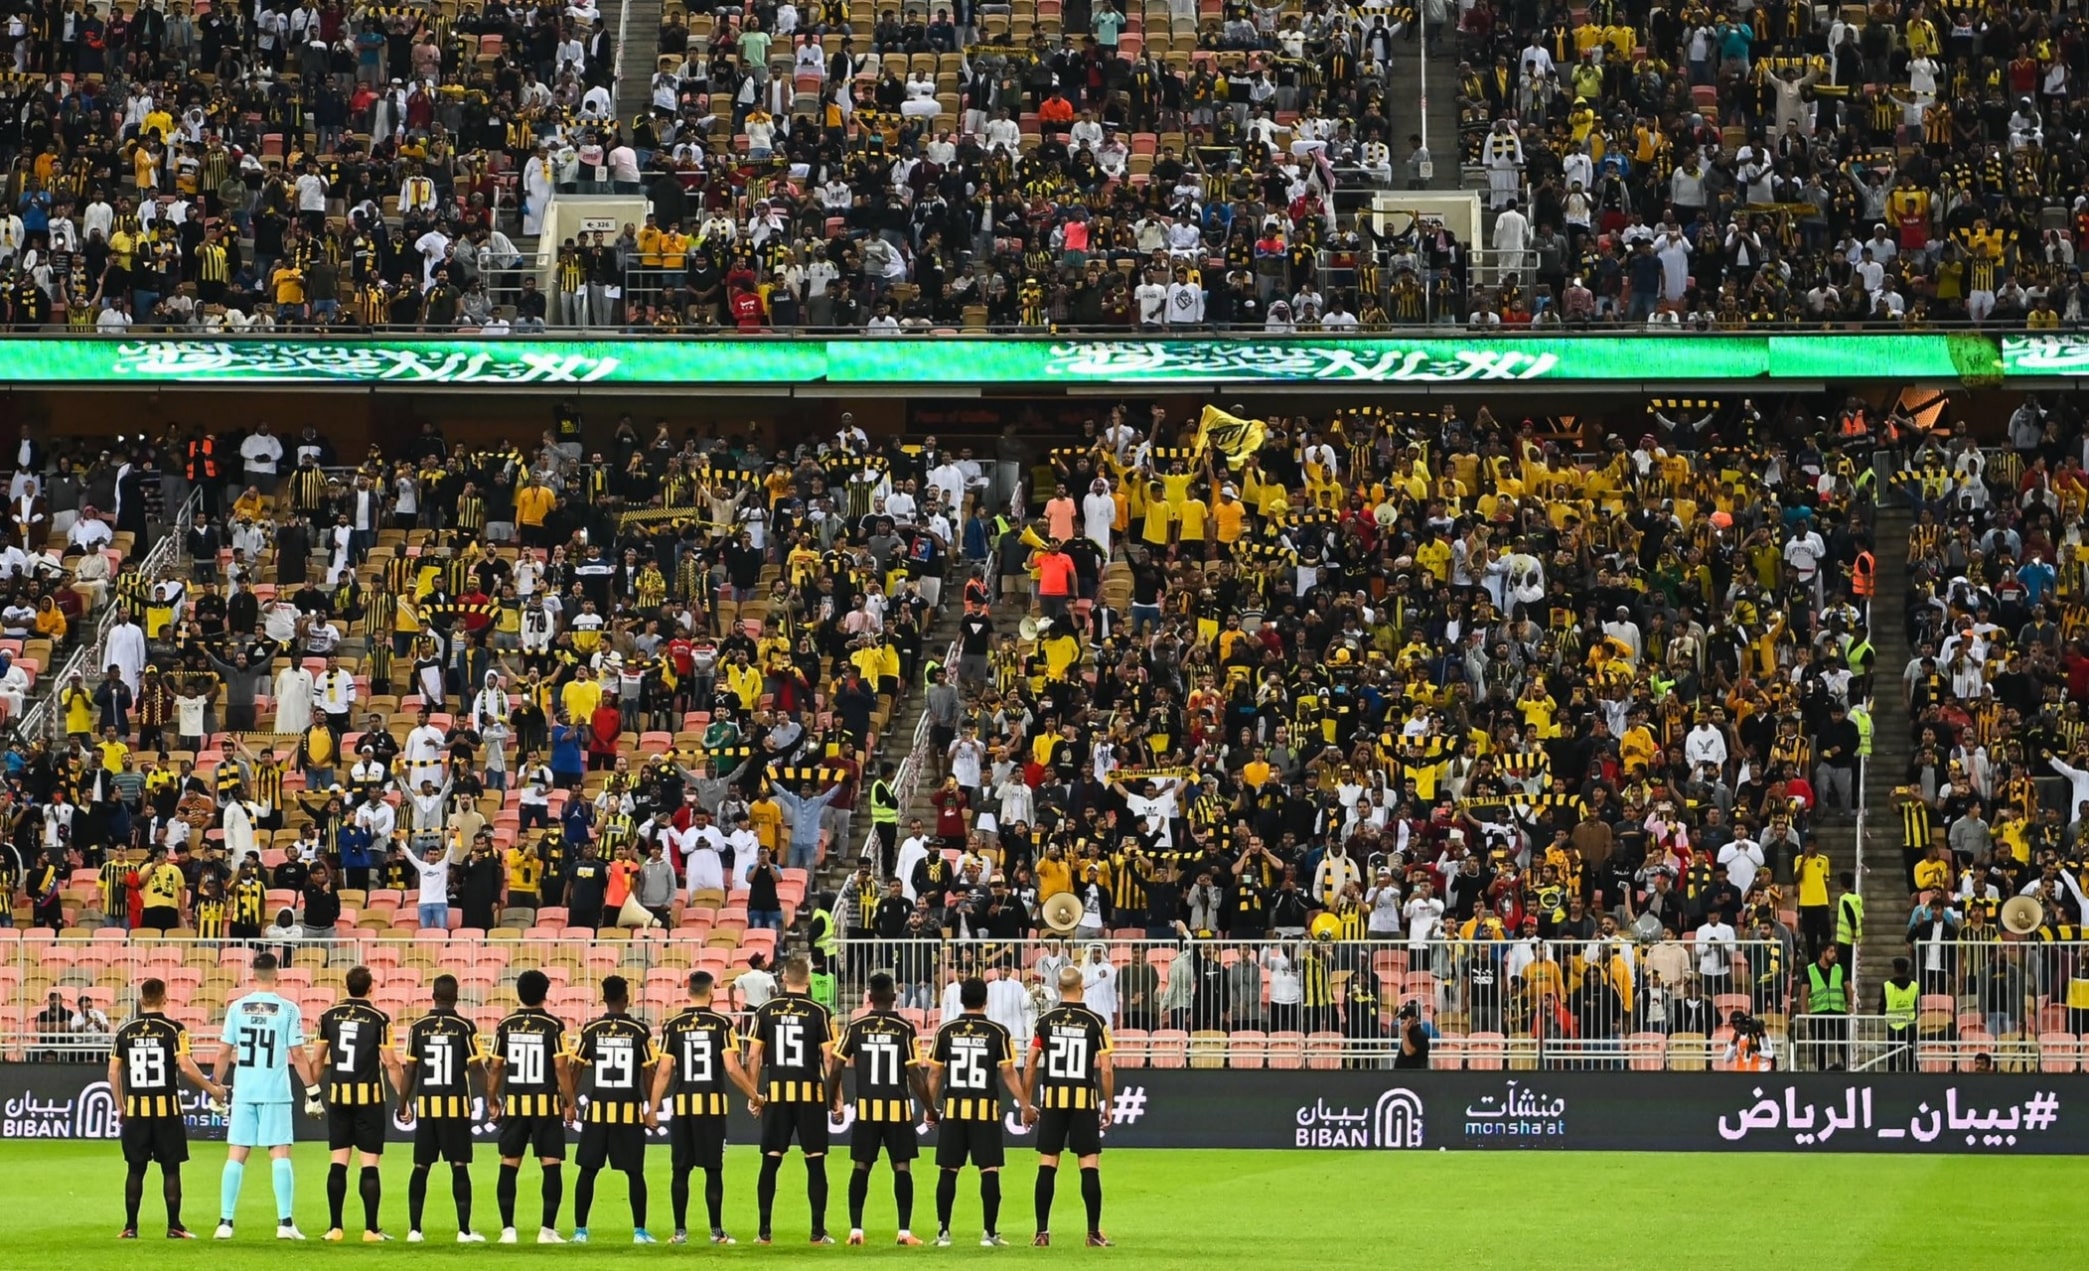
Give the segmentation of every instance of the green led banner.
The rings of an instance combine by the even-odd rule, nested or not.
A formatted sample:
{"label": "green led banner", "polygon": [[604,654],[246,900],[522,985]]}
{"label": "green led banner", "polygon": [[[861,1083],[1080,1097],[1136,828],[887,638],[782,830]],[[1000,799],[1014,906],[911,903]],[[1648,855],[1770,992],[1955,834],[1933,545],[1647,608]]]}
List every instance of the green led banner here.
{"label": "green led banner", "polygon": [[2089,336],[2008,336],[2001,340],[2000,354],[2003,373],[2009,378],[2070,377],[2089,376]]}
{"label": "green led banner", "polygon": [[373,338],[97,338],[0,340],[0,380],[24,385],[265,386],[580,388],[878,385],[900,388],[969,385],[1046,390],[1086,385],[1130,388],[1230,384],[1437,386],[1543,384],[1700,385],[1749,382],[1894,381],[1988,386],[2010,380],[2089,376],[2089,336],[1990,336],[1979,333],[1812,333],[1723,335],[1593,334],[1580,337],[1250,338],[1088,340],[1010,336],[962,338],[560,340]]}
{"label": "green led banner", "polygon": [[1771,373],[1766,337],[1600,336],[1583,338],[1441,339],[1252,339],[1076,341],[999,341],[988,344],[946,340],[894,348],[890,342],[829,343],[827,376],[834,382],[889,383],[897,379],[1004,384],[1289,383],[1447,385],[1479,382],[1693,380],[1757,379]]}
{"label": "green led banner", "polygon": [[574,342],[513,339],[465,340],[117,339],[0,341],[0,378],[22,383],[64,383],[210,385],[279,384],[297,385],[526,387],[604,385],[816,382],[825,372],[825,353],[822,344],[754,341],[652,341]]}

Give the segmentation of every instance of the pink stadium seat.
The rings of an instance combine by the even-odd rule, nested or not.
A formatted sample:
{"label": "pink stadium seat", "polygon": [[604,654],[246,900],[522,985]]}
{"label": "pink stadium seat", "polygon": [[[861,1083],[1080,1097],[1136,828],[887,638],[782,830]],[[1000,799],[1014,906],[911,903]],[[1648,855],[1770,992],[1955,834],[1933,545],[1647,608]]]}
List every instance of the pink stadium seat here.
{"label": "pink stadium seat", "polygon": [[2039,1032],[2037,1039],[2040,1057],[2039,1070],[2044,1073],[2072,1073],[2077,1071],[2079,1066],[2079,1050],[2076,1036],[2071,1033],[2056,1031]]}
{"label": "pink stadium seat", "polygon": [[1328,1031],[1316,1031],[1306,1037],[1307,1066],[1312,1069],[1321,1070],[1339,1069],[1342,1065],[1342,1055],[1345,1039],[1341,1033]]}
{"label": "pink stadium seat", "polygon": [[1268,1035],[1261,1030],[1235,1030],[1229,1036],[1229,1066],[1240,1069],[1263,1069],[1268,1059]]}
{"label": "pink stadium seat", "polygon": [[1293,1031],[1274,1031],[1268,1034],[1267,1064],[1270,1069],[1299,1069],[1305,1067],[1305,1038],[1303,1034]]}
{"label": "pink stadium seat", "polygon": [[1466,1039],[1466,1067],[1471,1070],[1488,1071],[1498,1071],[1506,1067],[1506,1037],[1499,1032],[1481,1031],[1472,1033]]}
{"label": "pink stadium seat", "polygon": [[1113,1057],[1118,1068],[1134,1068],[1146,1066],[1150,1036],[1145,1030],[1124,1029],[1117,1032],[1114,1039],[1115,1049]]}

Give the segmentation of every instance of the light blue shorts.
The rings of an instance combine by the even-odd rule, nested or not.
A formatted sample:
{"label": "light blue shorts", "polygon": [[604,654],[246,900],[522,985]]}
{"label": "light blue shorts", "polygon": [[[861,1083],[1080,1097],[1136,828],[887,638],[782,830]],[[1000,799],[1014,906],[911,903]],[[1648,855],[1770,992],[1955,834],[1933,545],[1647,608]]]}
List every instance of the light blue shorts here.
{"label": "light blue shorts", "polygon": [[292,1103],[284,1102],[260,1103],[235,1100],[230,1109],[227,1141],[230,1146],[270,1148],[293,1144],[294,1138]]}

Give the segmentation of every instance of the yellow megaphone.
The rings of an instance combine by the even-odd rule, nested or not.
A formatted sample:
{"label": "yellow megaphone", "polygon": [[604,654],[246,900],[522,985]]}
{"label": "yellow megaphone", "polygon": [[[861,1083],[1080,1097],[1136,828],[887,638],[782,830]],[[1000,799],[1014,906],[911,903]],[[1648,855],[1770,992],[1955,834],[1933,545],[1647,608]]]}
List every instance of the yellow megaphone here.
{"label": "yellow megaphone", "polygon": [[1341,930],[1341,921],[1335,914],[1323,912],[1313,920],[1309,928],[1312,939],[1325,941],[1335,939]]}
{"label": "yellow megaphone", "polygon": [[1036,551],[1047,550],[1050,545],[1048,541],[1038,534],[1034,526],[1026,525],[1018,539],[1022,544]]}

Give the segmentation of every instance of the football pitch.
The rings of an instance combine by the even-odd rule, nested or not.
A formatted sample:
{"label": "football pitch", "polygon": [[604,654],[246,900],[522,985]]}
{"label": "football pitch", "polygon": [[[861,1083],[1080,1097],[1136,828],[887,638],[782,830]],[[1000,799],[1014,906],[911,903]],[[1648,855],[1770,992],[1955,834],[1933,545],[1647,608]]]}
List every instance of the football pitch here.
{"label": "football pitch", "polygon": [[[977,1175],[967,1171],[958,1196],[951,1249],[897,1249],[888,1171],[877,1167],[866,1212],[867,1248],[807,1248],[803,1166],[792,1158],[780,1177],[775,1246],[754,1247],[756,1155],[737,1147],[727,1162],[726,1223],[740,1245],[633,1248],[622,1176],[602,1174],[587,1247],[458,1247],[447,1179],[431,1178],[424,1245],[358,1243],[361,1211],[351,1171],[348,1244],[324,1245],[326,1156],[317,1144],[298,1147],[297,1221],[309,1239],[293,1256],[342,1266],[451,1258],[486,1267],[583,1267],[641,1259],[807,1260],[892,1266],[980,1259],[1108,1264],[1121,1268],[1379,1268],[1422,1264],[1466,1268],[1719,1266],[1767,1261],[1788,1268],[2083,1265],[2089,1253],[2075,1224],[2083,1164],[2072,1158],[1887,1157],[1878,1155],[1351,1152],[1121,1150],[1105,1154],[1105,1225],[1117,1248],[1085,1249],[1077,1174],[1062,1173],[1052,1249],[1031,1249],[1033,1164],[1018,1152],[1005,1173],[1002,1232],[1014,1248],[982,1250]],[[7,1214],[0,1267],[129,1266],[220,1271],[281,1266],[289,1247],[273,1239],[274,1205],[266,1164],[249,1166],[235,1241],[212,1242],[223,1146],[197,1143],[185,1172],[185,1221],[203,1240],[167,1243],[157,1171],[148,1177],[137,1244],[119,1243],[123,1170],[115,1143],[0,1144]],[[386,1155],[382,1222],[398,1238],[406,1233],[408,1153],[397,1147]],[[482,1151],[474,1168],[474,1224],[491,1239],[498,1234],[494,1159]],[[649,1153],[650,1227],[663,1241],[672,1228],[667,1154]],[[920,1161],[914,1228],[926,1240],[934,1235],[934,1170]],[[523,1241],[533,1241],[539,1208],[536,1167],[525,1166],[517,1209]],[[830,1224],[838,1241],[846,1233],[846,1162],[833,1161]],[[573,1169],[568,1165],[562,1228],[570,1236]],[[691,1218],[703,1227],[702,1174],[697,1175]]]}

